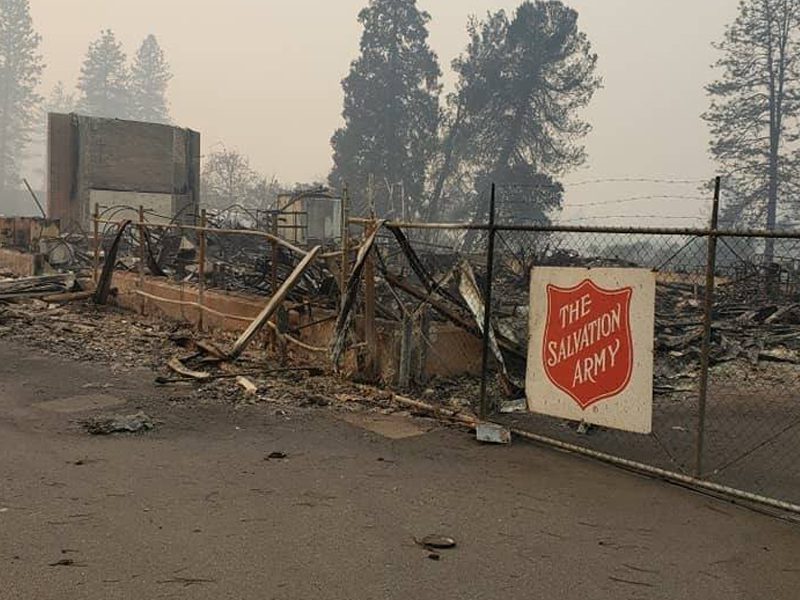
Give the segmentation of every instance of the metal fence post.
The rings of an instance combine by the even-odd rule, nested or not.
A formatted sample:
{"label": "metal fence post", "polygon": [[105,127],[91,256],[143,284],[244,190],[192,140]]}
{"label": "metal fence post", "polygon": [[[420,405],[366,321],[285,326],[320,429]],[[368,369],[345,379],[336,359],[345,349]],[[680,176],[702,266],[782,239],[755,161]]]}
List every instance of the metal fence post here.
{"label": "metal fence post", "polygon": [[200,230],[198,231],[199,243],[198,287],[198,302],[199,306],[198,315],[198,328],[200,332],[204,331],[205,303],[204,304],[205,292],[206,259],[207,245],[206,238],[207,216],[206,209],[202,209],[200,217]]}
{"label": "metal fence post", "polygon": [[695,467],[695,477],[702,478],[703,458],[705,439],[705,428],[709,373],[709,364],[713,319],[713,309],[716,263],[717,237],[721,179],[718,175],[715,180],[715,187],[711,218],[710,229],[708,233],[708,248],[707,257],[703,328],[703,338],[701,350],[701,366],[698,395],[698,416]]}
{"label": "metal fence post", "polygon": [[93,281],[96,287],[99,280],[99,266],[100,262],[99,258],[100,248],[99,221],[100,217],[100,208],[98,203],[95,202],[93,224],[94,243],[93,254]]}
{"label": "metal fence post", "polygon": [[270,225],[270,229],[271,233],[274,237],[270,240],[271,250],[270,273],[270,294],[274,295],[278,288],[278,279],[279,275],[278,268],[278,264],[280,259],[278,242],[277,239],[279,235],[279,212],[276,210]]}
{"label": "metal fence post", "polygon": [[350,251],[349,244],[349,199],[347,185],[343,190],[341,204],[341,242],[342,246],[340,280],[341,306],[343,306],[345,297],[349,273],[349,255]]}
{"label": "metal fence post", "polygon": [[489,411],[489,404],[487,394],[487,388],[489,373],[490,334],[491,330],[493,274],[495,238],[495,211],[496,187],[493,182],[491,189],[489,216],[487,259],[486,278],[484,300],[483,340],[480,397],[480,411],[479,415],[481,419],[486,419]]}
{"label": "metal fence post", "polygon": [[[366,375],[371,380],[375,378],[378,364],[376,314],[375,258],[372,250],[366,258],[364,270],[364,333],[368,359],[366,367]],[[374,222],[364,229],[364,242],[378,226],[378,222]]]}
{"label": "metal fence post", "polygon": [[[143,293],[145,285],[145,263],[146,259],[145,240],[146,231],[145,230],[145,212],[144,207],[140,205],[139,208],[139,264],[139,288]],[[144,315],[146,312],[146,298],[142,295],[141,300],[140,314]]]}

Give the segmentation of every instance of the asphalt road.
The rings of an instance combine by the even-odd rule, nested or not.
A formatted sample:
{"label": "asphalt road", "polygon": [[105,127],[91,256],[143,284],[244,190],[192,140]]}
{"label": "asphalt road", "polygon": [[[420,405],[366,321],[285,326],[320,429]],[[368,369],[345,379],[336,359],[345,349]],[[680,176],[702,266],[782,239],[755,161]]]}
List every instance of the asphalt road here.
{"label": "asphalt road", "polygon": [[[150,374],[116,376],[104,367],[60,361],[0,340],[0,599],[232,598],[243,599],[525,598],[626,599],[797,599],[800,588],[800,526],[593,462],[521,442],[508,447],[481,447],[467,433],[408,418],[399,440],[366,429],[330,409],[280,410],[268,405],[240,408],[198,404],[189,396],[180,403],[149,386]],[[96,411],[131,413],[141,407],[162,422],[156,430],[140,436],[91,437],[75,421]],[[413,540],[433,532],[451,535],[459,544],[435,561]],[[288,458],[265,460],[270,453],[280,451]]]}

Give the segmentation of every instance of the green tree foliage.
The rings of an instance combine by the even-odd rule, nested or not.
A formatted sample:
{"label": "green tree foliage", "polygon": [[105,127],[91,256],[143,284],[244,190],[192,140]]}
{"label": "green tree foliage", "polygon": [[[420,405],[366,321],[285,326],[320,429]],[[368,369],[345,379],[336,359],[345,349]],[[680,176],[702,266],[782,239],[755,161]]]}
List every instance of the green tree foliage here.
{"label": "green tree foliage", "polygon": [[439,118],[440,71],[436,56],[429,47],[427,26],[430,16],[417,8],[415,0],[371,0],[368,6],[361,11],[358,18],[364,29],[360,46],[360,56],[351,65],[350,73],[342,82],[345,96],[343,114],[345,125],[333,135],[334,167],[329,178],[331,185],[338,188],[347,183],[357,209],[365,210],[369,178],[373,177],[374,189],[392,189],[394,193],[375,193],[376,209],[379,215],[400,215],[399,196],[413,210],[421,205],[424,196],[426,171],[436,149]]}
{"label": "green tree foliage", "polygon": [[721,73],[718,79],[706,87],[711,105],[703,116],[709,125],[711,134],[710,153],[725,175],[730,198],[724,217],[728,224],[752,225],[774,229],[779,218],[798,213],[795,200],[783,204],[780,199],[798,191],[798,142],[800,107],[800,0],[741,0],[737,17],[727,28],[722,42],[715,46],[722,54],[715,66]]}
{"label": "green tree foliage", "polygon": [[[549,213],[560,208],[563,190],[556,178],[583,163],[586,155],[581,140],[591,128],[580,117],[580,111],[587,106],[602,82],[596,72],[597,58],[586,35],[578,29],[578,13],[557,0],[523,1],[511,18],[502,10],[488,15],[483,21],[472,20],[468,27],[470,41],[464,54],[452,63],[458,78],[457,90],[449,99],[451,117],[444,144],[444,156],[433,195],[431,213],[437,213],[445,181],[455,173],[460,181],[469,176],[474,189],[485,192],[491,182],[499,183],[502,192],[500,208],[506,207],[509,218],[546,221]],[[486,205],[483,192],[478,205]]]}
{"label": "green tree foliage", "polygon": [[80,96],[78,106],[80,112],[90,116],[116,118],[131,118],[134,114],[134,105],[130,90],[130,75],[125,54],[121,44],[111,30],[104,30],[98,40],[91,43],[82,67],[78,85]]}
{"label": "green tree foliage", "polygon": [[172,75],[163,51],[154,35],[149,35],[144,41],[137,52],[131,70],[130,86],[133,103],[133,115],[137,120],[160,123],[170,123],[170,118],[166,93]]}
{"label": "green tree foliage", "polygon": [[39,117],[38,106],[42,100],[36,91],[44,66],[39,50],[41,36],[34,31],[28,0],[0,0],[0,191],[16,184],[21,180],[19,169],[27,147],[38,125]]}

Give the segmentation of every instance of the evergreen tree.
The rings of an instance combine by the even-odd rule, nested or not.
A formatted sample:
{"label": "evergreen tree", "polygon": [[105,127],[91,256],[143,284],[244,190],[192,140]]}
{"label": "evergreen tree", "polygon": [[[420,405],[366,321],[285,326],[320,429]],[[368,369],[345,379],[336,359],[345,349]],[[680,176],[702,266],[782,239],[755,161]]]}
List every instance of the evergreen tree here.
{"label": "evergreen tree", "polygon": [[130,76],[127,66],[125,53],[111,30],[104,30],[98,40],[90,44],[88,52],[83,64],[78,84],[80,95],[78,106],[79,111],[90,116],[117,118],[132,118],[134,113],[130,89]]}
{"label": "evergreen tree", "polygon": [[[780,204],[780,197],[798,193],[798,139],[800,119],[800,0],[741,0],[739,14],[726,30],[723,41],[715,47],[723,53],[716,66],[722,72],[720,78],[706,87],[710,100],[709,109],[703,116],[709,125],[712,137],[710,152],[727,176],[726,186],[732,199],[723,216],[730,224],[756,225],[773,231],[780,216],[798,214],[795,201]],[[769,239],[766,250],[767,259],[771,261],[773,242]]]}
{"label": "evergreen tree", "polygon": [[[506,190],[504,199],[512,207],[509,216],[515,219],[547,221],[549,213],[561,206],[562,189],[556,178],[585,161],[585,152],[581,141],[591,127],[579,117],[580,110],[587,106],[602,82],[595,73],[597,59],[586,36],[578,27],[578,13],[557,0],[526,0],[516,10],[512,19],[503,10],[490,15],[482,22],[472,20],[468,27],[470,39],[466,52],[454,62],[453,66],[459,77],[456,93],[449,100],[456,115],[447,134],[445,167],[453,171],[458,164],[463,172],[465,163],[476,190],[485,190],[493,181]],[[432,203],[437,204],[441,188],[438,184]],[[440,181],[451,175],[446,171],[438,177]],[[486,205],[480,197],[480,206]]]}
{"label": "evergreen tree", "polygon": [[131,92],[134,104],[134,118],[143,121],[162,123],[170,123],[170,118],[166,94],[168,85],[172,75],[164,54],[155,36],[150,35],[144,40],[137,53],[131,71]]}
{"label": "evergreen tree", "polygon": [[375,196],[378,215],[400,214],[400,202],[419,208],[424,194],[426,169],[435,152],[439,115],[440,71],[436,56],[429,47],[427,26],[430,16],[417,8],[415,0],[371,0],[368,6],[361,11],[358,18],[364,29],[360,45],[360,56],[351,65],[350,72],[342,83],[345,94],[343,116],[346,124],[333,135],[334,167],[329,179],[332,186],[337,187],[347,184],[358,209],[365,210],[370,176],[376,189],[383,191]]}
{"label": "evergreen tree", "polygon": [[41,98],[36,91],[44,66],[42,59],[38,52],[41,38],[34,30],[28,0],[0,0],[0,192],[20,181],[19,169],[27,146],[38,125],[38,108]]}

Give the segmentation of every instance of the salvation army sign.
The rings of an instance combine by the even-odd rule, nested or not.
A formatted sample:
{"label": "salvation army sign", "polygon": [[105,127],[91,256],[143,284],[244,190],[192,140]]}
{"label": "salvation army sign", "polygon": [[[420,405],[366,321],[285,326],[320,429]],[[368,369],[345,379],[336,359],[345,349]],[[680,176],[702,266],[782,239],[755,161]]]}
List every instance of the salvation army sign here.
{"label": "salvation army sign", "polygon": [[585,409],[604,399],[612,397],[625,389],[631,378],[633,362],[632,337],[630,327],[630,303],[633,291],[630,287],[613,290],[600,289],[591,279],[586,279],[569,289],[547,284],[547,317],[543,339],[544,366],[546,375],[553,384],[573,398],[581,408]]}
{"label": "salvation army sign", "polygon": [[651,432],[652,410],[652,381],[655,278],[652,272],[640,269],[585,269],[536,267],[532,273],[528,372],[526,386],[530,411],[643,433]]}

